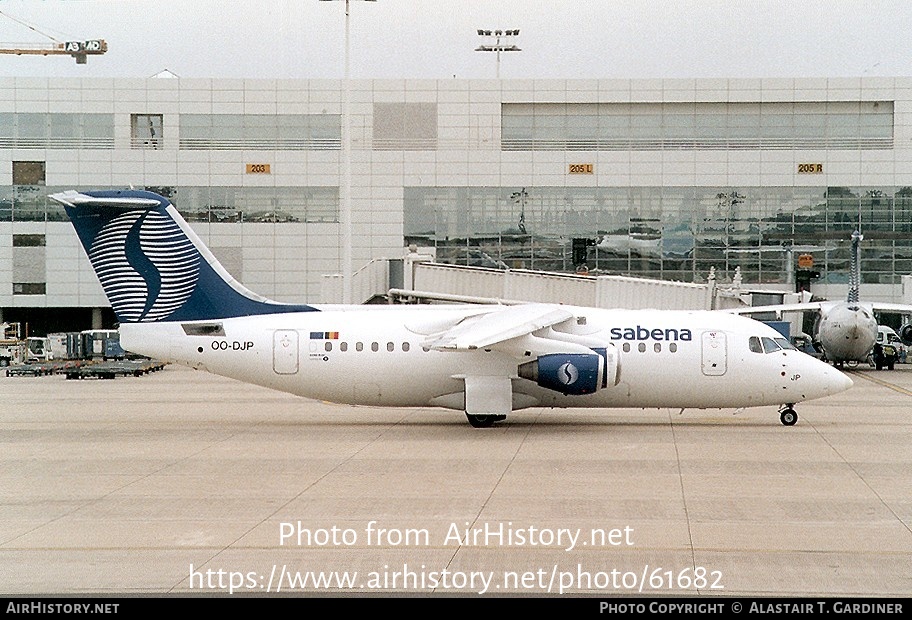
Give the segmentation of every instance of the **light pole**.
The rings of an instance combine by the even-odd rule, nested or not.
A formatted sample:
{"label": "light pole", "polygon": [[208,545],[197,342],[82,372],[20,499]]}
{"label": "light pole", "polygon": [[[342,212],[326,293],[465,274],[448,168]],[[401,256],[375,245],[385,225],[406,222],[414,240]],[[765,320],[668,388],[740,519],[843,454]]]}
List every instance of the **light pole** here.
{"label": "light pole", "polygon": [[[343,288],[342,303],[347,304],[352,303],[352,275],[353,269],[352,246],[351,168],[351,128],[350,105],[350,0],[344,0],[345,4],[344,35],[344,67],[341,140],[342,144],[342,180],[340,190],[340,223],[342,252],[341,265]],[[363,0],[362,1],[374,2],[377,0]],[[319,0],[323,1],[339,1],[337,0]]]}
{"label": "light pole", "polygon": [[[475,51],[479,51],[496,52],[496,77],[500,79],[500,52],[522,51],[516,44],[511,42],[511,38],[519,35],[519,30],[490,30],[478,29],[477,32],[479,36],[485,37],[487,42],[478,46]],[[494,42],[490,43],[493,37]]]}

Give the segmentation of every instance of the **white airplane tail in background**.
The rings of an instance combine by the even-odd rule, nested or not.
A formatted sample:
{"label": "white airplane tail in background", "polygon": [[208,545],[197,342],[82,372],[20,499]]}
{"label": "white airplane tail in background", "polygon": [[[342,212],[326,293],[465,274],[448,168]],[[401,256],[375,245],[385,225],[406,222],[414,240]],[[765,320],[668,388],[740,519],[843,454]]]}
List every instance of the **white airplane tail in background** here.
{"label": "white airplane tail in background", "polygon": [[848,303],[856,303],[860,301],[860,283],[861,279],[860,258],[860,242],[864,239],[859,230],[853,232],[851,239],[851,252],[849,282],[849,288],[847,298]]}

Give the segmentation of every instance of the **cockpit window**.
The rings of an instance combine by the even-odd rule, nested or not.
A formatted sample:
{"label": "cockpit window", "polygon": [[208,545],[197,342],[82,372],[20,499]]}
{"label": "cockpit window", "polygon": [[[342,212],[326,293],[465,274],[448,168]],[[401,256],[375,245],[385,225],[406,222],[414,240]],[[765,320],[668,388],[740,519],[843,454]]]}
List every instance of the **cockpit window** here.
{"label": "cockpit window", "polygon": [[780,350],[780,346],[771,338],[767,337],[763,337],[762,340],[763,348],[765,353],[769,353],[774,352]]}
{"label": "cockpit window", "polygon": [[749,338],[749,347],[751,352],[758,353],[763,353],[763,348],[759,337],[754,336]]}
{"label": "cockpit window", "polygon": [[787,339],[783,338],[776,338],[775,341],[782,349],[787,350],[797,350]]}

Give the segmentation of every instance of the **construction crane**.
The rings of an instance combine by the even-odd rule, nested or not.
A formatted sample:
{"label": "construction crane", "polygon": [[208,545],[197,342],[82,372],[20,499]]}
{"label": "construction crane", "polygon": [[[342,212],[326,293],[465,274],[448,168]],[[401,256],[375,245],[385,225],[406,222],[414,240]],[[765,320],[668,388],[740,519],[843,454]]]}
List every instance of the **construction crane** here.
{"label": "construction crane", "polygon": [[107,42],[101,39],[81,41],[71,41],[61,42],[54,37],[20,19],[0,10],[0,16],[4,17],[25,27],[34,32],[52,40],[52,43],[24,43],[12,44],[0,43],[0,53],[22,55],[70,55],[76,59],[77,64],[86,64],[88,55],[100,55],[107,52]]}
{"label": "construction crane", "polygon": [[70,41],[57,43],[33,43],[11,44],[0,43],[0,53],[20,55],[24,54],[37,55],[70,55],[76,59],[77,64],[86,64],[88,55],[98,55],[106,53],[108,48],[105,40]]}

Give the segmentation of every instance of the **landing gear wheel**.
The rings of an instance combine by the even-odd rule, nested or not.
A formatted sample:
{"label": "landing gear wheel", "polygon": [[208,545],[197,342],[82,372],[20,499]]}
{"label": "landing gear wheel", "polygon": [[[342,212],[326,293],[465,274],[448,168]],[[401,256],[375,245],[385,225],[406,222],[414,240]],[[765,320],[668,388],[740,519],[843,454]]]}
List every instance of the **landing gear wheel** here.
{"label": "landing gear wheel", "polygon": [[495,422],[499,422],[506,419],[506,415],[496,415],[492,414],[488,415],[467,414],[466,415],[470,425],[474,428],[491,428]]}
{"label": "landing gear wheel", "polygon": [[798,419],[798,416],[796,412],[791,406],[785,408],[780,411],[780,420],[783,425],[787,426],[791,426],[795,425]]}

